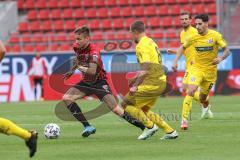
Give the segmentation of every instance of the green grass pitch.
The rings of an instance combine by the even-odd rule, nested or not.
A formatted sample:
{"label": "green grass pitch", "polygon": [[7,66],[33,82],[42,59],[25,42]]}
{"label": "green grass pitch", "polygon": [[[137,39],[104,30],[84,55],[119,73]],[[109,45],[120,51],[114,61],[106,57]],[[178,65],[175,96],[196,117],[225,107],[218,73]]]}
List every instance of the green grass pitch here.
{"label": "green grass pitch", "polygon": [[[21,126],[27,129],[35,128],[39,132],[38,151],[33,159],[40,160],[119,160],[154,160],[158,159],[165,160],[191,160],[195,159],[200,160],[239,160],[240,142],[240,97],[234,96],[217,96],[211,98],[212,110],[214,113],[214,119],[200,120],[200,108],[198,104],[194,102],[193,104],[192,119],[189,124],[189,131],[180,131],[179,127],[180,123],[179,119],[183,97],[173,97],[159,98],[158,102],[154,108],[155,113],[165,113],[168,123],[178,130],[179,134],[179,139],[166,141],[159,140],[164,133],[160,130],[150,139],[142,141],[136,139],[140,135],[141,131],[125,122],[112,113],[109,113],[99,118],[90,121],[97,129],[96,134],[86,138],[81,137],[82,125],[77,122],[68,122],[60,120],[54,115],[54,108],[57,102],[42,102],[20,103],[6,103],[0,104],[0,116],[11,120],[17,123]],[[24,143],[20,138],[13,136],[8,136],[0,134],[0,160],[24,160],[28,159],[28,151]],[[61,127],[61,135],[59,139],[55,140],[47,140],[44,136],[43,129],[46,124],[51,122],[56,123]],[[86,111],[97,106],[98,101],[80,101],[83,110]]]}

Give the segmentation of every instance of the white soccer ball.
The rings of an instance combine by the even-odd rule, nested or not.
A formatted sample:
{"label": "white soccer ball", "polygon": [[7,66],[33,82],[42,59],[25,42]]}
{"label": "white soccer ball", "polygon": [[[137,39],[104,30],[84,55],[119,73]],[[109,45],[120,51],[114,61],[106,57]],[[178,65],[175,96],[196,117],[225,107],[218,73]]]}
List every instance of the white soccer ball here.
{"label": "white soccer ball", "polygon": [[57,124],[51,123],[50,123],[46,125],[44,129],[44,133],[46,138],[49,139],[57,139],[60,135],[60,128]]}

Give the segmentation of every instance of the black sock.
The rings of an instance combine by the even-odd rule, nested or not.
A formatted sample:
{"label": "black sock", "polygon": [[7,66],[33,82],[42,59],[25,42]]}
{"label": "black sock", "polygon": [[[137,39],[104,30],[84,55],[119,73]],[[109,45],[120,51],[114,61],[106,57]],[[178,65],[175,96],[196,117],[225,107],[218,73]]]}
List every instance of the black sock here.
{"label": "black sock", "polygon": [[145,127],[141,122],[134,118],[128,113],[125,111],[124,112],[124,113],[122,117],[124,119],[128,122],[137,127],[141,129],[142,130],[146,129],[145,128]]}
{"label": "black sock", "polygon": [[80,108],[77,104],[78,103],[72,102],[71,104],[66,107],[71,111],[71,112],[74,117],[83,124],[84,127],[90,126],[89,122],[87,121]]}

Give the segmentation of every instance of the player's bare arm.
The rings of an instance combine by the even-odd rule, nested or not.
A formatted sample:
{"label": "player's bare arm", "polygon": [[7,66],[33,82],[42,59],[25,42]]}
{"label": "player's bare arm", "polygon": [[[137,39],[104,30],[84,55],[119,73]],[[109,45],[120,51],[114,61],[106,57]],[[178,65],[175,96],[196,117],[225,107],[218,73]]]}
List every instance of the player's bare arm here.
{"label": "player's bare arm", "polygon": [[170,54],[176,54],[177,52],[177,50],[169,49],[167,49],[167,53]]}
{"label": "player's bare arm", "polygon": [[6,49],[2,42],[0,40],[0,63],[3,58],[6,52]]}
{"label": "player's bare arm", "polygon": [[213,60],[213,64],[215,65],[218,64],[225,59],[230,55],[230,51],[229,51],[228,47],[224,47],[222,48],[223,52],[223,53],[221,57],[218,57]]}
{"label": "player's bare arm", "polygon": [[78,67],[77,62],[78,64],[77,59],[76,57],[73,61],[73,65],[70,70],[71,71],[69,71],[63,75],[64,77],[64,79],[68,79],[72,76],[74,72]]}
{"label": "player's bare arm", "polygon": [[82,72],[93,75],[95,75],[97,70],[97,64],[95,63],[89,63],[89,67],[81,66],[83,65],[78,66],[78,69]]}
{"label": "player's bare arm", "polygon": [[184,51],[184,48],[182,44],[181,46],[177,51],[176,57],[175,57],[172,68],[174,72],[176,72],[178,67],[178,62],[180,58]]}

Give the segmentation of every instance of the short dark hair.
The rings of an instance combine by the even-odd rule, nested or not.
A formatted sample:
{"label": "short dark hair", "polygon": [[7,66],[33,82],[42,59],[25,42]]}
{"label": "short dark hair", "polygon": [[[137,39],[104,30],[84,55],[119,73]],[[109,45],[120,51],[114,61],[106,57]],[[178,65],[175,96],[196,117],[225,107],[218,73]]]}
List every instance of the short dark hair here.
{"label": "short dark hair", "polygon": [[180,16],[187,15],[188,15],[191,20],[191,14],[189,12],[185,11],[181,11]]}
{"label": "short dark hair", "polygon": [[130,29],[132,32],[135,31],[139,32],[140,33],[144,32],[145,30],[145,25],[143,21],[139,20],[135,21],[135,22],[131,24]]}
{"label": "short dark hair", "polygon": [[77,27],[79,28],[75,29],[74,33],[79,35],[82,34],[85,36],[90,36],[90,29],[86,26],[80,26],[82,27]]}
{"label": "short dark hair", "polygon": [[200,19],[204,22],[208,22],[209,20],[209,16],[206,14],[199,14],[195,16],[195,19]]}

